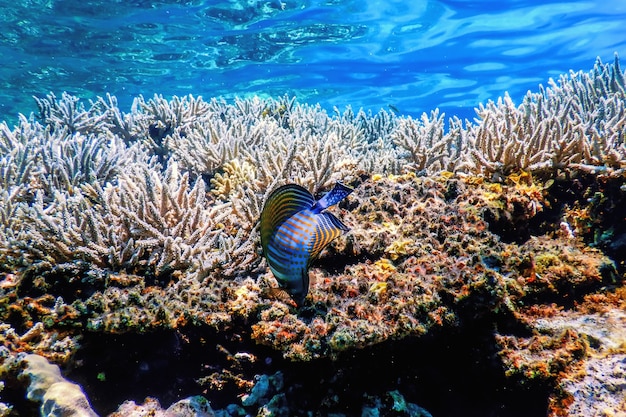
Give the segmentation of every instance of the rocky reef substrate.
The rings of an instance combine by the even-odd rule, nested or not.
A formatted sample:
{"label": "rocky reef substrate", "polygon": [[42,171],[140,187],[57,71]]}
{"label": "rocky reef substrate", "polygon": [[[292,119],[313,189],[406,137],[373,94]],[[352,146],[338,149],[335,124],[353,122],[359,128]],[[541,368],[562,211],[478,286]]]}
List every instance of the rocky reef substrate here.
{"label": "rocky reef substrate", "polygon": [[[623,233],[624,178],[604,178],[583,173],[571,178],[543,181],[522,172],[496,184],[471,176],[418,177],[414,175],[364,177],[355,184],[357,191],[340,206],[341,216],[353,230],[332,244],[313,267],[311,293],[300,309],[287,300],[272,298],[273,277],[265,271],[221,281],[190,282],[175,273],[150,279],[130,274],[109,272],[83,264],[41,265],[5,274],[2,287],[2,364],[4,415],[23,415],[66,406],[47,399],[51,394],[30,395],[37,384],[31,364],[49,361],[60,364],[76,397],[76,411],[48,415],[180,416],[195,415],[410,415],[415,416],[490,415],[510,416],[581,415],[623,411],[625,303]],[[92,408],[82,412],[88,397]],[[192,299],[190,290],[202,286]]]}

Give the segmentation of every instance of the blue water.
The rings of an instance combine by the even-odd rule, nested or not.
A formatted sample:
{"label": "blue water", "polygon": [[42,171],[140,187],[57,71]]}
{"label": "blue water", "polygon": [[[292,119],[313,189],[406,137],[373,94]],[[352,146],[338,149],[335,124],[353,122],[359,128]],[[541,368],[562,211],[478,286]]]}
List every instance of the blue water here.
{"label": "blue water", "polygon": [[597,56],[611,62],[615,52],[626,58],[626,0],[556,2],[531,0],[471,1],[455,0],[425,1],[411,0],[304,0],[146,1],[28,0],[12,1],[0,0],[0,55],[0,120],[13,120],[18,111],[27,114],[37,109],[31,96],[66,91],[86,99],[110,93],[117,96],[122,110],[128,112],[134,96],[160,94],[166,97],[190,94],[215,97],[295,95],[300,102],[319,103],[325,108],[363,107],[374,111],[383,108],[414,116],[438,107],[449,116],[474,117],[473,107],[508,92],[517,104],[527,91],[569,70],[590,70]]}

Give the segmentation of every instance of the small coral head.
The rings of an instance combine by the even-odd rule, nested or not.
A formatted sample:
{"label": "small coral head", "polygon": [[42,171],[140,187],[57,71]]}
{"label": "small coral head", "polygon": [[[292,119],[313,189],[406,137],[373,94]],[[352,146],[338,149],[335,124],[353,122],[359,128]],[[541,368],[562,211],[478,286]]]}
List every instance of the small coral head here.
{"label": "small coral head", "polygon": [[288,184],[278,188],[268,197],[261,214],[260,225],[261,243],[264,255],[272,272],[276,278],[280,286],[288,292],[297,304],[301,305],[308,293],[309,287],[309,278],[308,271],[310,264],[331,241],[350,229],[332,214],[322,210],[336,204],[354,190],[338,182],[334,188],[317,202],[308,190],[296,184]]}

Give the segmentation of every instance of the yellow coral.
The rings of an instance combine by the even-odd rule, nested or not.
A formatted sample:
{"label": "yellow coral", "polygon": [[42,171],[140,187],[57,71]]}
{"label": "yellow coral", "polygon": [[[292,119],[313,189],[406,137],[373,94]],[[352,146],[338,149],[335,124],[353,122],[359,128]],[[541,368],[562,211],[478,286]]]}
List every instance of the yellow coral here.
{"label": "yellow coral", "polygon": [[235,296],[236,294],[237,298],[246,298],[250,291],[249,290],[246,286],[241,286],[240,288],[235,291]]}
{"label": "yellow coral", "polygon": [[387,178],[392,181],[400,183],[413,180],[417,178],[417,176],[414,172],[410,171],[399,175],[389,174]]}
{"label": "yellow coral", "polygon": [[233,293],[237,297],[229,301],[229,309],[232,313],[237,314],[243,317],[248,317],[254,308],[254,306],[259,300],[259,293],[260,289],[252,280],[248,279]]}
{"label": "yellow coral", "polygon": [[370,287],[368,291],[370,295],[372,295],[378,298],[382,295],[386,293],[387,289],[387,285],[388,286],[386,282],[374,282]]}
{"label": "yellow coral", "polygon": [[374,265],[382,270],[382,271],[387,272],[392,272],[396,270],[395,266],[393,264],[390,260],[385,258],[381,258],[374,263]]}
{"label": "yellow coral", "polygon": [[485,178],[481,176],[470,175],[468,176],[462,176],[463,180],[467,185],[471,185],[476,186],[483,184],[485,182]]}
{"label": "yellow coral", "polygon": [[392,260],[396,260],[402,256],[407,255],[408,249],[413,243],[413,241],[408,239],[404,239],[400,240],[393,241],[388,247],[385,248],[385,252]]}
{"label": "yellow coral", "polygon": [[231,195],[241,186],[247,183],[250,183],[256,179],[256,169],[253,165],[246,161],[241,162],[237,159],[234,159],[223,166],[224,174],[217,173],[211,181],[213,188],[211,192],[218,198],[225,201],[230,200]]}
{"label": "yellow coral", "polygon": [[488,191],[494,194],[501,195],[503,191],[502,185],[498,183],[492,183],[490,184],[486,184],[486,187]]}
{"label": "yellow coral", "polygon": [[533,184],[533,180],[532,176],[529,172],[523,171],[519,171],[521,172],[510,174],[507,178],[507,179],[517,185],[531,185]]}
{"label": "yellow coral", "polygon": [[550,253],[540,253],[535,256],[535,261],[536,273],[543,274],[549,267],[563,264],[559,258],[556,254]]}

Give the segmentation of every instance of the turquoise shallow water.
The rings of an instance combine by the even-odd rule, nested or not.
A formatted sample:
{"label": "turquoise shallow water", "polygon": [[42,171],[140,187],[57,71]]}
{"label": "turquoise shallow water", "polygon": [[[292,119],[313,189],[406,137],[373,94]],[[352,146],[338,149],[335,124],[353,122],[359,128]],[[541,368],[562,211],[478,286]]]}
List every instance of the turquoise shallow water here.
{"label": "turquoise shallow water", "polygon": [[28,113],[36,109],[31,96],[66,91],[86,99],[110,93],[118,97],[122,110],[128,111],[133,97],[142,94],[222,96],[228,98],[255,94],[264,96],[295,95],[300,102],[320,103],[324,108],[364,107],[374,111],[384,108],[415,116],[438,107],[450,115],[472,118],[476,104],[502,96],[506,90],[518,104],[525,92],[569,70],[590,70],[597,55],[604,61],[611,61],[615,52],[626,57],[626,3],[622,0],[582,1],[567,2],[518,0],[472,2],[459,0],[421,1],[307,0],[231,1],[122,1],[28,0],[16,2],[2,1],[0,47],[3,63],[0,67],[0,120],[13,120],[17,112]]}

